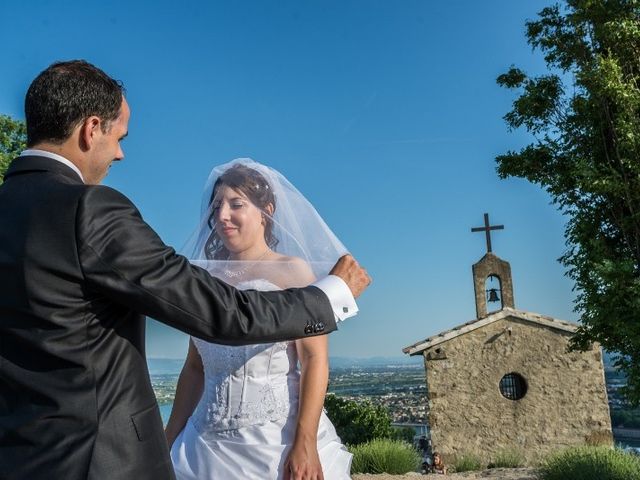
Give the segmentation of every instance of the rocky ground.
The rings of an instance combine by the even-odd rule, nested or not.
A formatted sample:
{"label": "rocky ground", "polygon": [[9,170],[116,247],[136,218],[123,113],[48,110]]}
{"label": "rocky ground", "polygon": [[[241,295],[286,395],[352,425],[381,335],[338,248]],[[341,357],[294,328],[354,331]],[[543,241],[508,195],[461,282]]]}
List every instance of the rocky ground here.
{"label": "rocky ground", "polygon": [[432,474],[428,475],[421,475],[418,473],[411,473],[404,475],[396,475],[380,474],[378,475],[364,474],[353,475],[352,480],[418,480],[425,479],[434,480],[438,479],[459,480],[465,479],[466,480],[537,480],[536,474],[536,470],[532,468],[524,468],[506,469],[500,468],[474,472],[455,473],[445,476]]}

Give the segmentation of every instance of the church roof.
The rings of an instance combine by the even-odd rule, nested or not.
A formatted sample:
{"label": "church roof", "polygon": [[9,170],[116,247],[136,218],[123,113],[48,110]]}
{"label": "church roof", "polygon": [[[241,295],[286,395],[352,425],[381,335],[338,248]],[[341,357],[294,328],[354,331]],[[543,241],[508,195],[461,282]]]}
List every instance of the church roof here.
{"label": "church roof", "polygon": [[415,355],[420,353],[427,349],[448,341],[454,338],[508,317],[513,317],[522,320],[554,329],[571,333],[575,333],[578,327],[577,324],[530,312],[523,311],[506,307],[485,317],[471,321],[440,333],[412,345],[403,348],[403,353],[411,355]]}

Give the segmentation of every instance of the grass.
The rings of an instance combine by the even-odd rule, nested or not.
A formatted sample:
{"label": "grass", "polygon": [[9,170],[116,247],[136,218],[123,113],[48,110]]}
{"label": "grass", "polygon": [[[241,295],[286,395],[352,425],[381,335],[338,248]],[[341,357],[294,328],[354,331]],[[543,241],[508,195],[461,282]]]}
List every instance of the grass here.
{"label": "grass", "polygon": [[640,458],[624,452],[620,450],[602,446],[596,447],[588,446],[568,449],[549,457],[541,466],[539,476],[541,480],[640,480]]}
{"label": "grass", "polygon": [[383,439],[375,439],[366,443],[349,447],[353,456],[351,470],[351,474],[362,473],[366,473],[377,474],[381,473],[396,474],[403,474],[417,471],[421,460],[419,453],[412,446],[405,442],[395,440]]}
{"label": "grass", "polygon": [[455,472],[459,472],[474,471],[482,470],[483,466],[479,456],[475,454],[471,453],[467,453],[456,456],[453,463],[453,468]]}
{"label": "grass", "polygon": [[494,456],[491,462],[489,463],[488,468],[517,468],[525,466],[525,460],[524,456],[521,451],[514,449],[509,448],[498,451]]}

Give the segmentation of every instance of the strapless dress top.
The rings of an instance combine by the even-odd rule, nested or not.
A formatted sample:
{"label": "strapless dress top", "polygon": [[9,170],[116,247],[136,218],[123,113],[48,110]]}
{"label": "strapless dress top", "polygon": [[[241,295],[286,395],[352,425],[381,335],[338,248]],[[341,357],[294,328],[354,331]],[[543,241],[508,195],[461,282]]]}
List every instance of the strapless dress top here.
{"label": "strapless dress top", "polygon": [[[233,430],[252,425],[257,425],[286,418],[298,399],[300,376],[297,353],[294,342],[284,342],[238,346],[229,346],[210,343],[196,338],[192,339],[202,359],[204,370],[204,387],[202,396],[192,416],[192,421],[197,431],[206,438],[208,432],[217,432],[225,430]],[[241,283],[236,288],[267,291],[280,289],[275,285],[261,278]]]}

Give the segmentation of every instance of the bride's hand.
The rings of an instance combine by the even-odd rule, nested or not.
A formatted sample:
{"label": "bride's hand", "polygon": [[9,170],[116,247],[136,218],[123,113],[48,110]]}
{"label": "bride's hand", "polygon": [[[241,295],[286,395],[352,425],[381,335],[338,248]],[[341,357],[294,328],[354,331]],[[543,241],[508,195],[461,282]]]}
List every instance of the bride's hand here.
{"label": "bride's hand", "polygon": [[285,464],[284,480],[324,480],[322,469],[315,442],[295,442]]}

